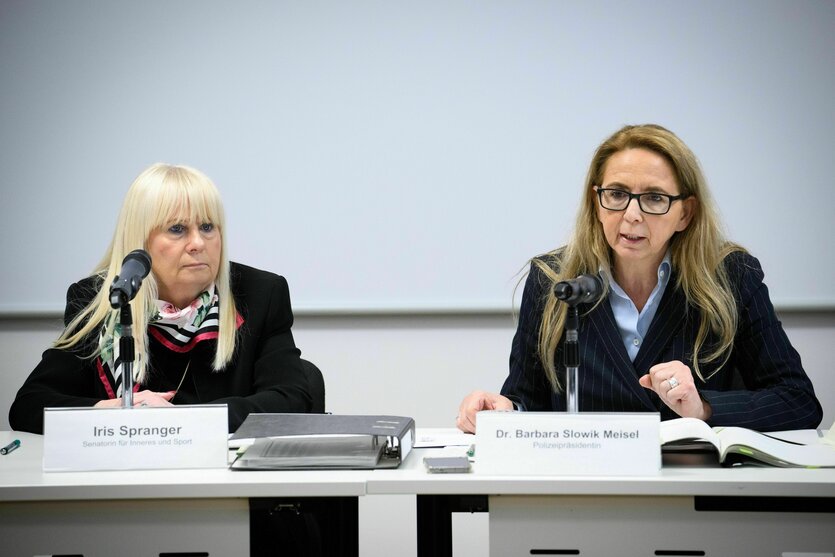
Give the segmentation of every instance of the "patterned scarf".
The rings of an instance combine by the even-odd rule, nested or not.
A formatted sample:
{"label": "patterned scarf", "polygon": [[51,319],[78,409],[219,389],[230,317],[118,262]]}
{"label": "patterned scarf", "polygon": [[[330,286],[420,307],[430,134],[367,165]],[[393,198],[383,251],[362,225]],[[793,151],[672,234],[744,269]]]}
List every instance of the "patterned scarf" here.
{"label": "patterned scarf", "polygon": [[[156,308],[149,322],[148,333],[170,350],[181,353],[189,352],[199,341],[218,338],[219,322],[219,306],[214,284],[206,291],[202,292],[187,308],[179,309],[165,301],[155,300]],[[110,398],[120,397],[122,392],[122,362],[119,356],[119,340],[121,336],[121,324],[117,322],[110,336],[103,328],[99,341],[101,351],[97,363],[99,376]],[[139,390],[140,386],[136,381],[133,388],[135,392]],[[238,326],[243,321],[238,315]]]}

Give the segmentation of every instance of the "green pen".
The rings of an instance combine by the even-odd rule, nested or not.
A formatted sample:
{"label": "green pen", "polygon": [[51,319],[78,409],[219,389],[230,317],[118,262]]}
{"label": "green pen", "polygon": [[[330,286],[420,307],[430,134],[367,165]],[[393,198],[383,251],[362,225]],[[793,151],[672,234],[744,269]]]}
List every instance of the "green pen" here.
{"label": "green pen", "polygon": [[0,450],[0,454],[6,455],[20,447],[20,440],[16,439],[1,449]]}

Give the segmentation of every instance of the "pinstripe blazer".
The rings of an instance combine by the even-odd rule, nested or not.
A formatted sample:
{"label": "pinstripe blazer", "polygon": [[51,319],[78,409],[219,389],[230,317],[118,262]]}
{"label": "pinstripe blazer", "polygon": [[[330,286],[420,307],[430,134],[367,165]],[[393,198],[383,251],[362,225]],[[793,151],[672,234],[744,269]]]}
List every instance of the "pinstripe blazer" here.
{"label": "pinstripe blazer", "polygon": [[[695,380],[701,396],[713,407],[709,425],[740,426],[763,431],[815,428],[822,420],[822,410],[796,350],[792,346],[772,306],[759,261],[751,255],[736,251],[725,259],[737,303],[739,323],[729,360],[720,370],[717,363],[700,363],[701,373],[708,381]],[[683,292],[676,288],[675,269],[634,363],[629,359],[608,300],[589,313],[590,305],[580,306],[578,401],[581,411],[615,412],[638,411],[660,412],[663,420],[678,417],[654,392],[639,385],[638,379],[657,363],[679,360],[692,367],[692,350],[698,326],[698,312],[687,304]],[[553,393],[538,357],[538,333],[549,282],[533,264],[525,285],[517,330],[512,345],[509,373],[501,392],[523,409],[531,411],[565,411],[565,391]],[[556,355],[558,374],[564,374],[561,342]]]}

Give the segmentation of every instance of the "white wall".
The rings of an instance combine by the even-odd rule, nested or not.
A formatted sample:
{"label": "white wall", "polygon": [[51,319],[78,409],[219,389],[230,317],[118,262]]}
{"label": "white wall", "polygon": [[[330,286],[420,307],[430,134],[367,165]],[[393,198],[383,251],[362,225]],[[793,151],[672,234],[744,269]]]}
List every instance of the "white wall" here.
{"label": "white wall", "polygon": [[679,133],[701,160],[733,239],[761,258],[776,306],[835,309],[835,266],[830,229],[835,197],[827,161],[833,152],[835,5],[832,1],[704,0],[698,2],[499,0],[422,2],[282,0],[7,1],[0,7],[0,227],[25,241],[3,243],[0,270],[0,313],[61,311],[65,285],[89,272],[105,250],[124,191],[141,169],[158,160],[193,165],[213,178],[224,197],[232,258],[288,276],[297,309],[501,311],[508,306],[516,272],[528,258],[563,244],[572,225],[585,170],[596,144],[625,123],[657,122]]}

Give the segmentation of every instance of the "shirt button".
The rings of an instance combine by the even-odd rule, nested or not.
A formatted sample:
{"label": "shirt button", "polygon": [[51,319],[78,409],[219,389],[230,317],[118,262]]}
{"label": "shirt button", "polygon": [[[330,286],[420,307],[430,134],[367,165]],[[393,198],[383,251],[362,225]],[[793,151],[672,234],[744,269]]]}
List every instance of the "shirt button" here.
{"label": "shirt button", "polygon": [[640,340],[639,338],[634,338],[633,341],[633,345],[635,346],[639,346],[641,341]]}

